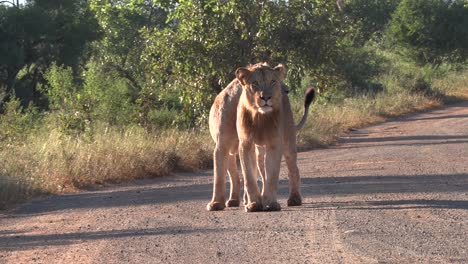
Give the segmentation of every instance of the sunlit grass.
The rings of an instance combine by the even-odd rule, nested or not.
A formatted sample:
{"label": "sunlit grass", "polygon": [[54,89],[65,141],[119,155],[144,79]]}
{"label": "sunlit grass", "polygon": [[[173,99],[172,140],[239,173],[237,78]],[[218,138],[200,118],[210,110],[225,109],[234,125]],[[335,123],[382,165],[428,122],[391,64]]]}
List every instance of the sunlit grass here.
{"label": "sunlit grass", "polygon": [[0,179],[1,197],[4,206],[12,201],[19,200],[41,193],[58,193],[66,191],[71,191],[91,185],[102,184],[108,182],[116,183],[135,179],[168,175],[177,170],[196,170],[211,167],[212,145],[211,140],[206,132],[167,130],[161,132],[148,133],[140,128],[127,128],[124,132],[102,130],[92,139],[68,137],[53,130],[49,132],[44,131],[26,140],[21,144],[7,145],[2,147],[0,151],[1,164],[0,175],[5,175]]}

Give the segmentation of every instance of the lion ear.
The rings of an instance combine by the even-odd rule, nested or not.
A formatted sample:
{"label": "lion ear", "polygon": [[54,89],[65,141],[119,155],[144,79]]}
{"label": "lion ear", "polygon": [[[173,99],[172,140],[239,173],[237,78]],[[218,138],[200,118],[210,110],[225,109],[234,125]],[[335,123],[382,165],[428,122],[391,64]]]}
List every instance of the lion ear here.
{"label": "lion ear", "polygon": [[248,79],[249,79],[251,75],[251,71],[249,69],[242,67],[240,68],[238,68],[235,73],[236,74],[236,78],[240,81],[242,85],[246,85]]}
{"label": "lion ear", "polygon": [[283,80],[286,76],[287,69],[286,68],[283,64],[278,64],[273,70],[277,73],[279,78]]}

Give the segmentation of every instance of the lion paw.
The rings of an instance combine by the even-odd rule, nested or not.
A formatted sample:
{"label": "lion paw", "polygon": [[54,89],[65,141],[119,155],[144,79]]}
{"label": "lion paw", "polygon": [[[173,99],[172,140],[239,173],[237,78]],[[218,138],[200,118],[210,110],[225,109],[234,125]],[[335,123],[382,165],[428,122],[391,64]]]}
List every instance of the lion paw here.
{"label": "lion paw", "polygon": [[263,211],[263,208],[261,203],[257,202],[251,202],[253,203],[248,203],[245,207],[246,212],[256,212]]}
{"label": "lion paw", "polygon": [[240,201],[236,199],[231,199],[226,202],[226,207],[239,207],[240,203]]}
{"label": "lion paw", "polygon": [[281,209],[281,207],[279,203],[275,201],[276,202],[272,202],[264,206],[263,210],[266,211],[280,211]]}
{"label": "lion paw", "polygon": [[207,210],[210,211],[217,211],[224,210],[225,208],[225,204],[220,202],[211,202],[207,204]]}
{"label": "lion paw", "polygon": [[302,205],[302,199],[300,195],[291,195],[287,201],[287,205],[290,206],[298,206]]}

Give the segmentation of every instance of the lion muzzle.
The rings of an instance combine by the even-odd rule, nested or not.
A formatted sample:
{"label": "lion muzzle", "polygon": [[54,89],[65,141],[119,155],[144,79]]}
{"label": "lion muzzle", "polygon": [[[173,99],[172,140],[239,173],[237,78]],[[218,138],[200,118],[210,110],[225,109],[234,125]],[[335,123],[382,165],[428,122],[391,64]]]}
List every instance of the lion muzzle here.
{"label": "lion muzzle", "polygon": [[267,98],[266,98],[262,96],[259,100],[259,107],[258,112],[262,114],[265,114],[270,112],[274,109],[272,107],[273,101],[271,100],[271,96],[270,96]]}

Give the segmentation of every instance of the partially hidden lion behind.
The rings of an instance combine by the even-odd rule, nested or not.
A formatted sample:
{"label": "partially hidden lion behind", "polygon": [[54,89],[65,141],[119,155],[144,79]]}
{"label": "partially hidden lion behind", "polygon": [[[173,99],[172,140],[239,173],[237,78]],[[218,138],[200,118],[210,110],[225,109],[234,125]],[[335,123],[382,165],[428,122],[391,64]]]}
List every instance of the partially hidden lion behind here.
{"label": "partially hidden lion behind", "polygon": [[[222,210],[227,206],[232,208],[240,205],[240,179],[237,169],[236,156],[238,152],[244,178],[244,200],[246,212],[263,211],[276,211],[282,209],[277,201],[277,193],[281,159],[284,154],[289,173],[289,193],[288,206],[297,206],[302,204],[299,171],[297,165],[296,131],[302,127],[306,120],[309,106],[314,97],[314,90],[310,89],[306,92],[304,114],[299,124],[295,126],[289,99],[287,95],[288,88],[282,82],[286,73],[285,67],[281,64],[273,68],[265,64],[257,64],[245,67],[236,69],[236,78],[216,97],[210,112],[209,125],[211,135],[216,144],[214,152],[214,184],[213,197],[206,207],[208,211]],[[226,171],[230,177],[230,197],[227,203],[225,195],[226,191],[225,180]],[[261,194],[257,183],[258,173],[263,179],[263,188]]]}

